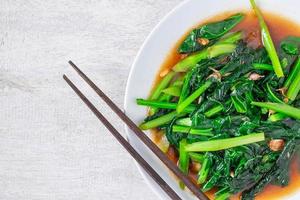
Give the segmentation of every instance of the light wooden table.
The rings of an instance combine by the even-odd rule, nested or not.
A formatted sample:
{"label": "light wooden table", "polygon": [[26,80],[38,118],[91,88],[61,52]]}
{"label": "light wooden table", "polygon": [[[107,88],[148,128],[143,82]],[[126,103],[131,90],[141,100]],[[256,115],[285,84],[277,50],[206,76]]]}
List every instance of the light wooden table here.
{"label": "light wooden table", "polygon": [[61,74],[66,73],[87,92],[88,96],[118,125],[119,130],[124,131],[122,123],[105,107],[101,106],[100,100],[87,88],[67,65],[67,61],[71,59],[77,64],[97,83],[107,92],[118,105],[122,106],[123,102],[125,86],[131,64],[139,48],[146,37],[159,20],[181,1],[177,0],[59,0],[1,0],[0,5],[0,200],[7,200],[63,200],[67,199],[78,200],[108,199],[129,200],[153,200],[157,198],[140,176],[131,157],[127,154],[64,82]]}

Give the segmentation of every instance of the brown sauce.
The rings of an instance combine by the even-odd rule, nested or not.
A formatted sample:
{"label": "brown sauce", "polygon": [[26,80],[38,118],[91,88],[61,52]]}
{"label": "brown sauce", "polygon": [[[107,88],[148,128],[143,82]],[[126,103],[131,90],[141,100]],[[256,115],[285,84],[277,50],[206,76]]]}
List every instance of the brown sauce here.
{"label": "brown sauce", "polygon": [[[300,36],[300,26],[289,20],[282,17],[278,15],[269,13],[265,13],[264,16],[267,23],[274,42],[277,47],[282,39],[288,36]],[[291,180],[289,185],[283,188],[278,186],[274,186],[270,185],[266,187],[264,191],[259,194],[254,200],[280,200],[284,197],[296,192],[300,189],[300,173],[297,164],[296,159],[292,164],[290,174]],[[167,56],[159,71],[157,75],[153,87],[162,79],[159,74],[165,70],[171,69],[178,61],[182,59],[182,55],[177,52],[179,46],[189,32],[194,28],[202,24],[213,21],[221,20],[235,13],[224,13],[204,21],[187,32],[175,45],[174,47]],[[253,39],[250,43],[251,46],[261,46],[260,31],[259,25],[255,14],[252,12],[247,12],[244,20],[232,30],[234,31],[243,30],[247,39],[250,37]],[[169,158],[176,164],[178,160],[178,156],[174,149],[171,146],[167,154]],[[155,143],[158,143],[163,135],[163,134],[158,131],[154,130],[152,132],[152,138]],[[190,173],[189,176],[196,185],[197,174],[193,173]],[[209,198],[214,199],[213,195],[215,191],[211,191],[207,193]],[[241,198],[237,195],[230,200],[237,200]]]}

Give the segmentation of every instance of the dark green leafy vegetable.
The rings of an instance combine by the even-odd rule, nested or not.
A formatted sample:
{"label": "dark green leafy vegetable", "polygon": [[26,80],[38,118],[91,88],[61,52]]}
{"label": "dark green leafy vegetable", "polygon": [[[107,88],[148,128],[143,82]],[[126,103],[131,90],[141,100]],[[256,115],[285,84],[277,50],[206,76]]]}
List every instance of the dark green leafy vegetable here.
{"label": "dark green leafy vegetable", "polygon": [[268,97],[268,99],[272,102],[280,103],[284,103],[275,93],[273,87],[272,89],[269,83],[267,83],[266,86],[266,90]]}
{"label": "dark green leafy vegetable", "polygon": [[292,158],[295,151],[295,144],[296,144],[294,139],[291,139],[286,145],[284,149],[280,155],[278,157],[276,161],[273,165],[269,166],[270,170],[269,168],[266,174],[260,175],[259,180],[257,180],[255,185],[249,189],[244,192],[243,191],[242,200],[250,200],[254,199],[255,195],[263,190],[266,185],[270,183],[282,186],[286,186],[288,184],[289,178],[289,173],[288,175],[291,159]]}
{"label": "dark green leafy vegetable", "polygon": [[171,112],[169,109],[159,109],[155,114],[151,115],[150,115],[144,119],[144,122],[152,121],[153,120],[160,117],[165,115]]}
{"label": "dark green leafy vegetable", "polygon": [[242,99],[237,96],[231,96],[231,99],[235,108],[238,113],[246,113],[247,111],[247,106],[243,99]]}
{"label": "dark green leafy vegetable", "polygon": [[[207,24],[192,32],[180,47],[182,53],[192,53],[178,62],[156,87],[149,100],[137,99],[137,104],[150,107],[149,115],[140,126],[143,131],[154,128],[163,132],[165,138],[178,155],[178,166],[186,175],[190,169],[199,174],[197,178],[203,192],[216,190],[214,195],[216,200],[228,200],[232,195],[241,194],[241,200],[251,200],[269,184],[276,185],[283,187],[289,184],[290,178],[289,172],[291,163],[300,141],[300,61],[299,56],[300,38],[291,36],[281,40],[277,53],[268,29],[261,13],[255,4],[254,0],[250,1],[257,15],[261,30],[264,47],[253,48],[247,37],[243,39],[244,31],[234,32],[227,32],[244,18],[239,14],[219,22]],[[181,188],[185,186],[180,182]]]}
{"label": "dark green leafy vegetable", "polygon": [[237,47],[234,52],[230,55],[229,60],[226,64],[219,72],[223,75],[230,73],[232,73],[231,76],[227,76],[230,80],[234,80],[238,78],[243,74],[245,74],[255,69],[253,66],[253,63],[266,63],[270,60],[265,49],[263,48],[255,49],[248,47],[246,43],[242,41],[240,41],[237,46]]}
{"label": "dark green leafy vegetable", "polygon": [[187,134],[185,133],[173,132],[173,125],[174,125],[176,120],[177,120],[176,116],[166,128],[166,136],[170,144],[176,147],[177,148],[179,148],[179,144],[181,140],[187,138]]}
{"label": "dark green leafy vegetable", "polygon": [[[179,49],[180,54],[181,53],[191,53],[196,51],[201,50],[207,46],[212,43],[214,43],[215,39],[217,39],[223,36],[240,22],[244,19],[244,15],[240,13],[237,14],[232,16],[222,21],[207,24],[198,28],[193,30],[187,37],[181,45]],[[199,42],[199,39],[206,39],[207,42]]]}
{"label": "dark green leafy vegetable", "polygon": [[[292,44],[292,40],[290,40],[291,35],[289,37],[287,37],[280,42],[280,47],[278,50],[279,57],[281,61],[282,67],[284,71],[285,74],[289,76],[291,72],[292,66],[293,64],[294,66],[295,61],[297,58],[299,54],[292,54],[292,52],[287,50],[286,44],[289,43],[289,45],[295,44],[293,45],[297,46],[299,44],[293,43]],[[299,51],[299,48],[297,48],[297,51]],[[295,48],[294,50],[296,50]]]}
{"label": "dark green leafy vegetable", "polygon": [[285,52],[285,53],[293,55],[297,55],[299,54],[300,42],[300,38],[298,37],[292,36],[287,37],[285,40],[282,41],[280,47],[281,45],[281,47]]}

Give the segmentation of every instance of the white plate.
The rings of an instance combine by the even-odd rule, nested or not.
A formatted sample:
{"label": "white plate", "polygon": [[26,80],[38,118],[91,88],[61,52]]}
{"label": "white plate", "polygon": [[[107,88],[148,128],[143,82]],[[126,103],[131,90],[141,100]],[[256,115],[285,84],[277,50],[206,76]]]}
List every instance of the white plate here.
{"label": "white plate", "polygon": [[[136,105],[135,98],[147,98],[155,77],[161,65],[171,49],[187,30],[196,25],[200,22],[210,17],[229,11],[241,11],[250,9],[250,4],[248,0],[187,0],[182,3],[167,15],[154,29],[141,48],[134,62],[128,79],[125,97],[125,110],[128,116],[137,124],[143,120],[146,114],[146,108]],[[185,200],[195,199],[192,195],[187,192],[180,190],[177,183],[166,168],[128,128],[126,128],[127,135],[130,142],[137,150],[154,168],[169,185]],[[300,5],[300,0],[257,0],[257,3],[262,10],[273,12],[290,19],[300,24],[300,15],[299,11]],[[138,166],[140,172],[151,187],[162,199],[169,199],[167,196],[145,172]],[[300,199],[300,193],[296,193],[284,199],[287,200],[295,200]]]}

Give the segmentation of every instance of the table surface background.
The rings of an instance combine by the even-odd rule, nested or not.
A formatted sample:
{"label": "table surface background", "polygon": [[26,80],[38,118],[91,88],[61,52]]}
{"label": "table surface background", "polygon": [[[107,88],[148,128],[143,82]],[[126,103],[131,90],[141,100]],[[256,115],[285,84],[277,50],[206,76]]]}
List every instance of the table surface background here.
{"label": "table surface background", "polygon": [[81,67],[118,105],[122,106],[126,82],[133,59],[146,37],[161,18],[180,2],[180,0],[84,0],[77,1],[68,0],[2,0],[0,4],[0,185],[0,199],[10,200],[21,199],[25,200],[42,199],[84,199],[153,200],[157,198],[139,174],[132,159],[121,147],[83,104],[62,79],[62,74],[67,73],[88,95],[120,130],[124,132],[123,124],[105,107],[101,105],[101,101],[82,82],[68,66],[67,62],[70,58]]}

